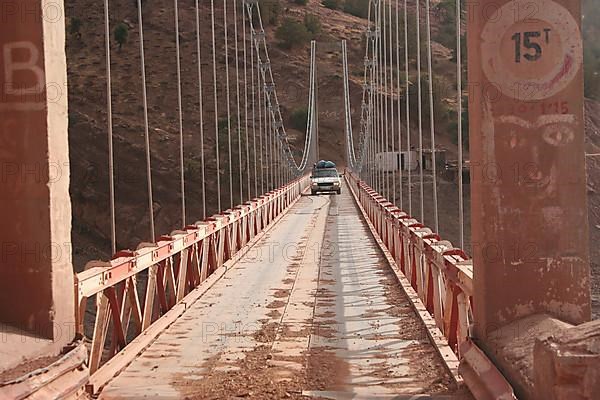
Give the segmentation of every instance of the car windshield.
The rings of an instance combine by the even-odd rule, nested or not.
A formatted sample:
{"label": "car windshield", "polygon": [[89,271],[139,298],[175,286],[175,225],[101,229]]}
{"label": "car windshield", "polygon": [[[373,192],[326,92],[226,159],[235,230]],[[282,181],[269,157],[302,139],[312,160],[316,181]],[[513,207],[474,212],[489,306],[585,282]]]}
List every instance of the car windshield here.
{"label": "car windshield", "polygon": [[338,177],[338,173],[337,170],[332,169],[329,169],[325,170],[315,170],[313,174],[314,177],[317,178],[334,177]]}

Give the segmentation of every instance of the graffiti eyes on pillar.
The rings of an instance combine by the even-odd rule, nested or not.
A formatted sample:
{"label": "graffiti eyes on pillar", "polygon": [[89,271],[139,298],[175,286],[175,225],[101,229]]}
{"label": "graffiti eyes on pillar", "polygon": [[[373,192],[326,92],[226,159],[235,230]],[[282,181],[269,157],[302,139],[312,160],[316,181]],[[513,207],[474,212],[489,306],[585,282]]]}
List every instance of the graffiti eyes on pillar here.
{"label": "graffiti eyes on pillar", "polygon": [[[513,35],[511,39],[515,42],[515,62],[520,63],[523,58],[526,60],[531,62],[539,60],[542,56],[543,52],[543,44],[550,44],[550,35],[551,29],[547,28],[542,31],[531,31],[522,33],[518,32]],[[523,50],[525,50],[525,54],[523,54]]]}
{"label": "graffiti eyes on pillar", "polygon": [[574,140],[575,136],[575,132],[574,128],[571,124],[565,123],[551,124],[544,128],[542,136],[545,142],[552,146],[558,147],[565,146],[569,144]]}
{"label": "graffiti eyes on pillar", "polygon": [[542,139],[548,144],[555,147],[565,146],[573,142],[577,129],[577,120],[574,114],[555,114],[553,115],[543,115],[532,121],[526,120],[514,115],[503,115],[496,118],[496,123],[506,124],[512,127],[508,143],[511,148],[515,148],[523,145],[529,136],[527,133],[542,128]]}

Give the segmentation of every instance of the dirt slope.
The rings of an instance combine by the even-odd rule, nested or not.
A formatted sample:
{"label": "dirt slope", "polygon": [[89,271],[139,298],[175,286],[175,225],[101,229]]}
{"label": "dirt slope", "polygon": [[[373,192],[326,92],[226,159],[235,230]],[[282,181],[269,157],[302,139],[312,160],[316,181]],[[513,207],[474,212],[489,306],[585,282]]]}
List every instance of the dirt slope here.
{"label": "dirt slope", "polygon": [[[109,246],[108,177],[106,91],[102,3],[90,0],[67,1],[68,21],[81,20],[81,37],[72,34],[68,36],[67,48],[69,71],[70,141],[72,169],[71,190],[74,214],[74,242],[76,269],[81,269],[87,259],[108,257]],[[150,238],[145,168],[144,133],[137,14],[134,1],[111,2],[111,27],[123,22],[129,29],[128,39],[120,51],[112,38],[112,76],[117,216],[117,234],[119,246],[131,248]],[[179,136],[177,99],[174,16],[172,0],[146,0],[143,9],[154,205],[157,235],[181,227],[179,183]],[[341,105],[342,89],[339,41],[342,37],[360,45],[359,37],[365,25],[365,20],[323,8],[315,0],[307,8],[285,3],[280,19],[287,15],[300,20],[308,8],[323,20],[323,31],[319,38],[319,70],[321,126],[322,156],[341,162],[344,152],[339,150],[343,143]],[[200,139],[198,80],[194,2],[182,0],[179,4],[182,71],[183,119],[186,165],[187,223],[201,218]],[[294,109],[306,106],[308,94],[308,46],[284,52],[275,45],[274,26],[268,26],[267,32],[271,62],[284,118],[288,118]],[[206,169],[207,205],[209,214],[216,211],[215,131],[212,86],[213,81],[209,3],[201,2],[201,43]],[[226,122],[225,82],[222,2],[216,2],[216,19],[219,120]],[[228,19],[229,57],[231,88],[232,130],[236,136],[235,48],[233,42],[233,14],[230,8]],[[229,205],[226,137],[220,133],[222,204]],[[362,65],[361,53],[349,43],[351,65]],[[294,145],[303,143],[305,133],[291,130],[288,122],[287,129]],[[353,104],[359,104],[360,86],[357,82],[352,84]],[[236,151],[233,164],[234,175],[238,168]],[[240,203],[236,192],[233,203]]]}
{"label": "dirt slope", "polygon": [[[75,268],[80,270],[89,259],[109,257],[109,238],[106,92],[102,2],[90,0],[67,1],[67,18],[81,20],[81,37],[69,34],[67,46],[69,73],[70,145],[72,168],[71,190],[73,205]],[[112,39],[113,120],[115,144],[117,227],[119,248],[133,248],[150,237],[146,188],[143,117],[137,15],[135,1],[111,2],[111,27],[123,22],[129,29],[128,40],[120,51]],[[158,234],[167,233],[181,226],[179,183],[178,134],[174,15],[171,0],[146,0],[143,8],[154,204]],[[339,42],[345,38],[348,42],[354,130],[359,122],[363,53],[361,36],[367,21],[321,6],[319,0],[310,0],[306,7],[283,1],[280,19],[290,17],[300,21],[306,13],[316,14],[322,22],[322,31],[318,38],[319,126],[320,157],[333,160],[344,166],[344,150],[341,64]],[[184,134],[186,154],[186,171],[187,221],[192,222],[201,218],[200,139],[200,127],[194,1],[179,2]],[[266,26],[272,68],[287,129],[297,154],[305,135],[290,128],[289,118],[293,110],[306,106],[308,94],[308,45],[285,52],[277,46],[273,26]],[[208,213],[216,211],[216,188],[214,108],[209,2],[201,2],[201,42],[206,170]],[[591,247],[596,291],[600,293],[600,248],[594,245],[600,238],[600,156],[590,155],[588,159],[588,183]],[[457,189],[452,182],[440,181],[440,231],[443,236],[458,244],[457,213]],[[439,94],[442,103],[449,111],[455,107],[455,91],[450,83],[454,73],[450,50],[434,42],[435,72],[444,76]],[[216,17],[218,97],[219,121],[226,116],[222,1],[216,1]],[[589,100],[586,104],[586,137],[588,154],[600,154],[600,104]],[[445,120],[437,124],[438,146],[447,149],[449,159],[455,157],[456,148]],[[223,204],[228,205],[228,166],[221,133],[221,175]],[[228,20],[230,79],[234,82],[235,66],[232,13]],[[231,86],[232,127],[236,128],[235,87]],[[430,189],[426,188],[425,215],[431,213]],[[467,214],[466,238],[468,243],[469,230]],[[418,188],[413,187],[413,198],[418,195]],[[434,38],[438,21],[434,18]],[[234,152],[234,172],[238,169]],[[416,144],[416,128],[412,137]]]}

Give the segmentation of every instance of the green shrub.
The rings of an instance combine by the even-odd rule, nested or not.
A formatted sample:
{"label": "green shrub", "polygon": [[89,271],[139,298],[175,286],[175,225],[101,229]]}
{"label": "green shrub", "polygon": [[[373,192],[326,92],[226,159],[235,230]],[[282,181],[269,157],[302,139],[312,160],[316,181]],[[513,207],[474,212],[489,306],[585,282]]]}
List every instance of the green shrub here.
{"label": "green shrub", "polygon": [[[448,105],[441,100],[446,97],[455,96],[450,92],[449,85],[443,77],[434,74],[433,79],[434,120],[436,124],[443,124],[448,113],[447,111]],[[421,109],[424,129],[428,129],[430,118],[429,89],[429,81],[428,74],[423,71],[421,77],[421,88],[422,92],[421,99]],[[417,115],[418,109],[418,81],[416,76],[411,76],[411,82],[410,97],[411,115]]]}
{"label": "green shrub", "polygon": [[218,121],[218,130],[220,135],[224,135],[227,136],[228,132],[228,127],[232,124],[228,123],[228,118],[220,118]]}
{"label": "green shrub", "polygon": [[75,36],[79,39],[81,39],[81,31],[80,31],[82,24],[81,20],[75,17],[70,20],[69,28],[69,32],[70,34]]}
{"label": "green shrub", "polygon": [[114,35],[115,39],[119,46],[119,51],[121,50],[122,46],[122,45],[126,43],[128,38],[128,27],[124,23],[120,23],[115,27],[114,31]]}
{"label": "green shrub", "polygon": [[598,59],[594,59],[590,54],[590,56],[586,55],[585,58],[584,70],[585,88],[585,96],[596,100],[600,100],[600,62]]}
{"label": "green shrub", "polygon": [[189,156],[184,159],[184,173],[187,175],[195,175],[200,173],[201,171],[201,162],[195,158],[193,157],[189,157]]}
{"label": "green shrub", "polygon": [[354,16],[366,19],[368,17],[369,5],[369,0],[346,0],[343,7],[343,11]]}
{"label": "green shrub", "polygon": [[341,4],[340,5],[340,0],[323,0],[322,4],[327,8],[334,10],[336,10],[340,8]]}
{"label": "green shrub", "polygon": [[310,40],[310,34],[305,25],[295,21],[289,18],[285,18],[275,32],[275,37],[279,40],[281,48],[288,49],[304,44]]}
{"label": "green shrub", "polygon": [[[462,138],[464,148],[468,151],[469,143],[469,122],[468,105],[468,101],[465,101],[465,104],[463,105],[463,109],[461,121],[462,121]],[[456,112],[454,110],[450,116],[451,120],[448,125],[448,131],[450,135],[450,140],[454,145],[458,145],[458,138],[457,134],[458,130],[458,124]]]}
{"label": "green shrub", "polygon": [[301,131],[305,131],[307,126],[308,111],[307,108],[300,108],[293,111],[291,115],[290,120],[291,127],[297,130]]}
{"label": "green shrub", "polygon": [[320,33],[321,31],[321,23],[318,16],[311,14],[306,14],[304,18],[304,25],[306,28],[312,35],[314,37]]}
{"label": "green shrub", "polygon": [[450,49],[454,50],[456,46],[456,8],[454,0],[444,0],[434,6],[432,10],[439,20],[438,25],[439,25],[437,31],[433,33],[433,39],[439,43]]}
{"label": "green shrub", "polygon": [[[396,60],[396,49],[400,50],[400,58],[404,60],[405,48],[404,16],[402,15],[399,22],[399,45],[396,44],[396,22],[394,17],[390,25],[388,18],[383,22],[385,26],[386,37],[389,42],[389,31],[393,32],[391,43],[387,44],[392,48],[391,54],[393,60]],[[416,15],[412,11],[408,11],[407,16],[409,23],[407,33],[409,56],[410,61],[413,66],[416,62],[417,49],[416,42],[417,42],[416,27],[414,21],[416,21]],[[421,42],[421,54],[424,63],[426,51],[426,40],[423,32],[422,31]],[[367,43],[366,40],[365,35],[361,35],[361,48],[364,49]]]}
{"label": "green shrub", "polygon": [[72,109],[68,110],[70,111],[68,117],[68,122],[69,128],[71,128],[75,126],[79,121],[77,115],[73,112],[71,112]]}
{"label": "green shrub", "polygon": [[293,0],[294,3],[300,5],[306,5],[308,4],[308,0]]}
{"label": "green shrub", "polygon": [[[259,0],[259,4],[261,16],[264,25],[277,25],[281,11],[281,3],[277,0]],[[256,7],[253,9],[256,10]]]}

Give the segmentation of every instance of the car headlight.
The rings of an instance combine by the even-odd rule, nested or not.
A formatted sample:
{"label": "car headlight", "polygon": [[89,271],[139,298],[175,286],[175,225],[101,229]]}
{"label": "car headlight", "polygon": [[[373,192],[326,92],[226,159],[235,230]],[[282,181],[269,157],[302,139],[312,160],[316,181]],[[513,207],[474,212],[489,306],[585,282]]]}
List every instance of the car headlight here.
{"label": "car headlight", "polygon": [[334,186],[338,186],[341,184],[338,182],[334,182],[333,184]]}

